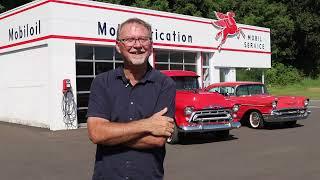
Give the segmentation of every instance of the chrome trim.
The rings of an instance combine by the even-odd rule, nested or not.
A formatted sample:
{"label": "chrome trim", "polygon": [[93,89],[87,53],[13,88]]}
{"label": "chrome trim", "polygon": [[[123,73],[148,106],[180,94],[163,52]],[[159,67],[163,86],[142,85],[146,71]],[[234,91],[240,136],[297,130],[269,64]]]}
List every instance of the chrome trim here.
{"label": "chrome trim", "polygon": [[199,124],[192,126],[194,125],[186,126],[179,126],[180,130],[178,131],[187,133],[190,132],[207,132],[214,131],[227,130],[239,128],[241,127],[241,123],[239,122],[230,122],[232,123],[220,124]]}
{"label": "chrome trim", "polygon": [[225,109],[216,109],[218,110],[211,109],[207,109],[205,110],[195,111],[191,114],[189,119],[188,122],[215,122],[224,121],[228,122],[232,121],[232,114],[231,110]]}
{"label": "chrome trim", "polygon": [[307,119],[309,115],[310,113],[311,115],[311,111],[306,109],[307,108],[302,109],[294,108],[289,108],[287,109],[274,110],[269,114],[264,114],[263,117],[266,122],[284,122],[300,120]]}

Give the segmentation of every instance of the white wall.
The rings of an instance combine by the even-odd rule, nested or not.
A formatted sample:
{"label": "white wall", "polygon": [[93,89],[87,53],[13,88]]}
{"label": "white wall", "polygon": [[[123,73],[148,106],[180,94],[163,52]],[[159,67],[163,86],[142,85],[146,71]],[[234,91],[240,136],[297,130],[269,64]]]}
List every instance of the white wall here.
{"label": "white wall", "polygon": [[73,89],[73,94],[76,101],[76,74],[75,45],[75,41],[61,40],[56,40],[54,39],[49,41],[49,56],[48,54],[49,62],[49,75],[50,73],[49,80],[50,84],[49,85],[49,94],[48,92],[49,100],[49,115],[50,129],[53,130],[68,129],[66,128],[72,129],[77,128],[77,123],[75,120],[72,127],[67,127],[63,120],[63,115],[61,106],[62,104],[63,92],[62,94],[63,79],[70,79]]}
{"label": "white wall", "polygon": [[11,122],[41,127],[48,127],[48,104],[48,74],[49,70],[48,65],[48,48],[46,44],[42,46],[37,46],[33,48],[5,53],[0,54],[0,100],[1,98],[0,107],[0,117],[1,121]]}

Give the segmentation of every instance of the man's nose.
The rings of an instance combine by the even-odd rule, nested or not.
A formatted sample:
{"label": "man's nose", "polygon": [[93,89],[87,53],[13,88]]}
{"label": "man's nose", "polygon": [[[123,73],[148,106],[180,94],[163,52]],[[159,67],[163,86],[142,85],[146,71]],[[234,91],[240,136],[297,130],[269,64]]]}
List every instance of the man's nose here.
{"label": "man's nose", "polygon": [[142,45],[139,39],[135,39],[134,42],[134,47],[142,47]]}

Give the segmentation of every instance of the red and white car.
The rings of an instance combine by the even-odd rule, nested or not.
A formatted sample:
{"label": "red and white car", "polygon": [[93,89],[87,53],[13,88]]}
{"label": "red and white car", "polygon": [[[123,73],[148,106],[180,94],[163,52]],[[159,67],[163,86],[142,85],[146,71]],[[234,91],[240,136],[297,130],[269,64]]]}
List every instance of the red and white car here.
{"label": "red and white car", "polygon": [[175,125],[175,130],[171,138],[168,138],[167,142],[172,144],[179,142],[181,134],[195,133],[214,132],[219,138],[225,138],[229,136],[229,130],[242,126],[238,120],[233,118],[237,116],[236,114],[239,109],[239,105],[235,103],[225,100],[224,96],[218,93],[213,93],[205,92],[199,88],[198,79],[199,76],[195,73],[191,71],[173,70],[166,70],[161,72],[172,78],[176,84],[176,102]]}
{"label": "red and white car", "polygon": [[257,82],[224,82],[213,84],[203,89],[208,92],[217,92],[225,96],[225,98],[241,105],[241,107],[237,113],[238,117],[242,122],[247,124],[253,128],[262,128],[268,123],[272,123],[281,122],[287,125],[292,126],[296,124],[297,120],[301,120],[307,118],[311,112],[308,110],[309,100],[307,97],[301,96],[274,96],[269,94],[266,87],[263,83]]}

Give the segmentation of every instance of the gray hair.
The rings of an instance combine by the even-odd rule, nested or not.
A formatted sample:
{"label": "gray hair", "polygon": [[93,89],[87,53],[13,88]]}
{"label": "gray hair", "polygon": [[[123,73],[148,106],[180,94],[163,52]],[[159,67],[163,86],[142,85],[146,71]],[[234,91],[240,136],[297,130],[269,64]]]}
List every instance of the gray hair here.
{"label": "gray hair", "polygon": [[119,40],[120,33],[123,27],[127,24],[133,24],[133,23],[141,25],[145,27],[149,32],[150,33],[149,35],[150,39],[152,34],[152,29],[150,24],[138,18],[131,18],[127,20],[120,24],[117,30],[117,40]]}

